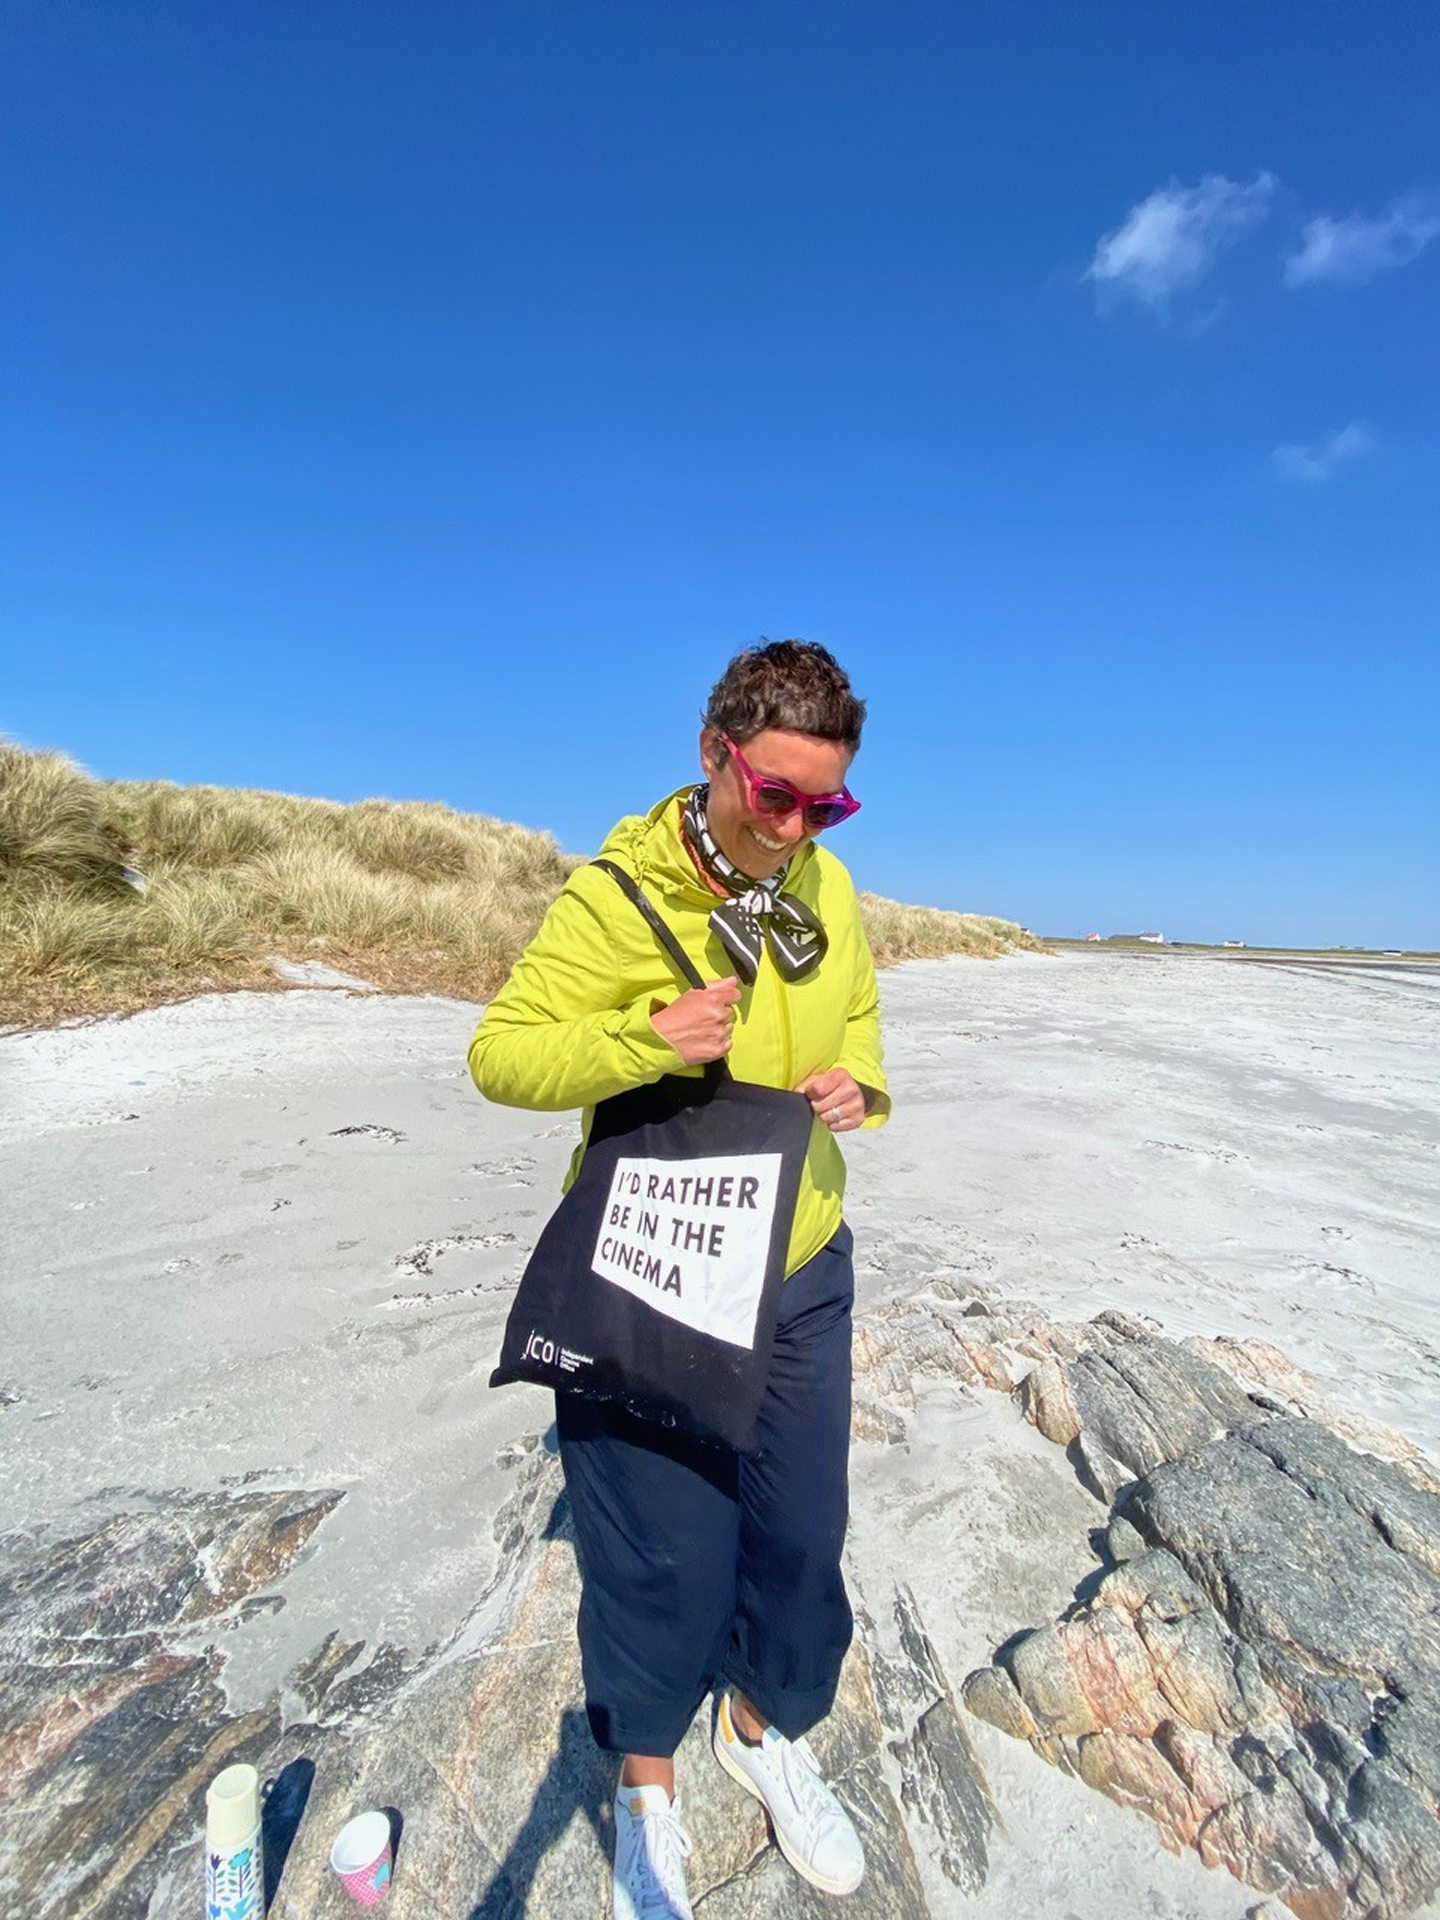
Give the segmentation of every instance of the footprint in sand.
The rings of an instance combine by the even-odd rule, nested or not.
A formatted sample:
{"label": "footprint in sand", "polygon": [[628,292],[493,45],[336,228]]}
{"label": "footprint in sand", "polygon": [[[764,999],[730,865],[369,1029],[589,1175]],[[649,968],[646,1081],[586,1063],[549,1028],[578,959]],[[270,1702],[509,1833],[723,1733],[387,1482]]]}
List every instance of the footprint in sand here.
{"label": "footprint in sand", "polygon": [[410,1278],[428,1277],[432,1274],[434,1261],[447,1252],[467,1248],[487,1250],[515,1244],[516,1236],[511,1232],[502,1230],[485,1233],[461,1233],[422,1242],[405,1254],[397,1255],[393,1264],[400,1273]]}
{"label": "footprint in sand", "polygon": [[1156,1139],[1146,1139],[1141,1145],[1159,1152],[1191,1155],[1226,1163],[1250,1157],[1230,1149]]}
{"label": "footprint in sand", "polygon": [[533,1157],[526,1155],[515,1155],[485,1162],[472,1164],[468,1171],[475,1175],[487,1178],[508,1178],[515,1184],[528,1186],[533,1183],[525,1175],[535,1164]]}

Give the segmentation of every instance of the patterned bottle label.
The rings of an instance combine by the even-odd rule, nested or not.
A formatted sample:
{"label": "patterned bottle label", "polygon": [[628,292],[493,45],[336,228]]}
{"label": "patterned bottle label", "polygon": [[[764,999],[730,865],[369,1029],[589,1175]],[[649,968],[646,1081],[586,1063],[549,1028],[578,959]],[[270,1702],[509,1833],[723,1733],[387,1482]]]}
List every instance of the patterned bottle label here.
{"label": "patterned bottle label", "polygon": [[227,1855],[207,1850],[206,1861],[206,1920],[263,1920],[263,1875],[260,1839],[258,1831],[250,1844]]}

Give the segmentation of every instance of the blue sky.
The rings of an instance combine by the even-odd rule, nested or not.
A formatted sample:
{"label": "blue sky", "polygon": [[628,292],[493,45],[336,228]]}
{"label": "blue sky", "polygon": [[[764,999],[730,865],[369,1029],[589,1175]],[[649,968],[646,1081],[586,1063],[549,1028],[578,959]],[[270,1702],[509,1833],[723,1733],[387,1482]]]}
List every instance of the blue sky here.
{"label": "blue sky", "polygon": [[833,837],[862,884],[899,897],[1003,913],[1057,934],[1157,926],[1171,936],[1440,947],[1437,605],[1440,601],[1440,17],[1431,6],[912,5],[903,0],[430,3],[9,0],[0,27],[0,480],[0,731],[66,749],[99,773],[262,786],[337,797],[431,797],[549,828],[574,851],[692,774],[696,709],[730,652],[762,635],[822,639],[848,666],[872,716],[853,782],[866,810]]}

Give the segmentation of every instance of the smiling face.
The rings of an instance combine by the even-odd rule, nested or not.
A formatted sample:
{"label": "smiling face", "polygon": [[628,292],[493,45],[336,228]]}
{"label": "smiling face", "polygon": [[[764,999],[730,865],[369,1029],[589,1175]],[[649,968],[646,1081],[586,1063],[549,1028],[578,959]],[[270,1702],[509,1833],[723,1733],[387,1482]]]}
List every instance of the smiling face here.
{"label": "smiling face", "polygon": [[[700,759],[709,784],[708,827],[722,853],[744,873],[759,881],[773,877],[813,834],[799,808],[784,817],[761,814],[752,809],[749,784],[736,761],[711,728],[703,729],[700,738]],[[740,743],[744,757],[757,776],[782,780],[804,793],[817,796],[837,793],[843,788],[854,751],[841,742],[771,728]]]}

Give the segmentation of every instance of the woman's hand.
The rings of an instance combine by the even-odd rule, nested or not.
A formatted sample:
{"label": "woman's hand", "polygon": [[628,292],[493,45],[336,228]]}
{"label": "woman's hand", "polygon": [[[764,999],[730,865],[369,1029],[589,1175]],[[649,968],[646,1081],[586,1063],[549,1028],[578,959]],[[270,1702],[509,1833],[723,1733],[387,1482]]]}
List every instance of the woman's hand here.
{"label": "woman's hand", "polygon": [[686,1065],[705,1064],[720,1058],[730,1051],[735,1007],[739,1000],[741,990],[737,977],[730,976],[701,988],[691,989],[651,1017],[651,1025],[675,1050]]}
{"label": "woman's hand", "polygon": [[866,1111],[864,1093],[849,1072],[839,1067],[810,1077],[798,1090],[809,1099],[816,1117],[834,1133],[857,1129],[862,1124]]}

